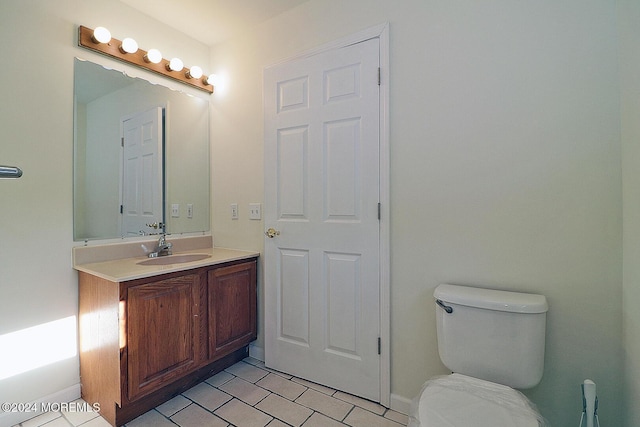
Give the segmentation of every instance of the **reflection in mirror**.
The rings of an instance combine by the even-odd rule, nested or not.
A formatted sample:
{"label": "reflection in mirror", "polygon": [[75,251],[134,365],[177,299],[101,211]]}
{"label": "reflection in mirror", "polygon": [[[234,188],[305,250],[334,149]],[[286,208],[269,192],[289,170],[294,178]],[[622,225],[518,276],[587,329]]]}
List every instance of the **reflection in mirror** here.
{"label": "reflection in mirror", "polygon": [[173,234],[209,231],[209,120],[208,101],[111,70],[91,62],[75,59],[74,156],[74,240],[106,239],[159,233],[163,223],[167,233]]}

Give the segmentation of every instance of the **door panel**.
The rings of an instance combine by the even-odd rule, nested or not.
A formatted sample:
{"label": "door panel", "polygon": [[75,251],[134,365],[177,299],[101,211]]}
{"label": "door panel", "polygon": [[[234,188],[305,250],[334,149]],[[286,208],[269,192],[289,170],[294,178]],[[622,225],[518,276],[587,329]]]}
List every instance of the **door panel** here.
{"label": "door panel", "polygon": [[325,168],[323,172],[324,184],[324,220],[358,220],[362,205],[361,195],[359,191],[361,187],[359,169],[359,163],[361,155],[360,138],[360,131],[361,123],[359,118],[355,119],[347,119],[324,124],[325,128],[323,134],[326,140],[324,149],[325,157],[324,162]]}
{"label": "door panel", "polygon": [[324,316],[327,320],[327,348],[336,353],[346,357],[360,358],[362,351],[359,335],[361,312],[361,302],[359,296],[361,292],[360,265],[361,256],[357,254],[325,253],[325,276],[327,280],[325,287],[327,291],[327,312]]}
{"label": "door panel", "polygon": [[308,130],[306,126],[296,128],[282,129],[278,130],[277,140],[278,162],[277,167],[278,199],[275,201],[277,205],[278,217],[282,219],[299,220],[308,220]]}
{"label": "door panel", "polygon": [[127,290],[127,339],[128,395],[129,400],[134,400],[160,388],[168,381],[196,368],[200,360],[199,343],[199,327],[198,316],[200,279],[198,275],[188,275],[132,287]]}
{"label": "door panel", "polygon": [[277,284],[278,302],[277,312],[278,332],[279,339],[287,340],[291,343],[301,345],[305,347],[309,347],[309,321],[310,317],[309,310],[309,252],[305,250],[280,249],[280,265],[281,272],[279,277],[285,279]]}
{"label": "door panel", "polygon": [[379,88],[378,84],[379,40],[374,39],[299,60],[285,63],[265,70],[265,225],[279,230],[280,234],[265,240],[265,362],[269,367],[377,401],[380,397],[380,359],[377,346],[380,328],[379,229],[378,211],[379,193]]}

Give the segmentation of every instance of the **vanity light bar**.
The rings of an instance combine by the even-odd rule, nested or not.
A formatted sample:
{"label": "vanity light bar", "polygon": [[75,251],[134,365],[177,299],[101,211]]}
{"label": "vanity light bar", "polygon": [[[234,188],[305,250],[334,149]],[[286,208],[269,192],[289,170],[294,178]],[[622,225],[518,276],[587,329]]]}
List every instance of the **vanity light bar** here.
{"label": "vanity light bar", "polygon": [[[201,68],[196,66],[192,67],[193,72],[187,68],[182,68],[178,71],[174,71],[170,66],[170,61],[160,57],[158,63],[148,60],[148,52],[141,49],[135,50],[124,46],[128,44],[113,38],[105,42],[99,40],[106,40],[106,38],[94,37],[94,30],[83,26],[79,26],[78,33],[78,45],[114,58],[146,69],[184,83],[196,88],[210,93],[214,93],[214,88],[210,81],[210,77],[202,77],[202,72]],[[174,69],[179,68],[174,65]],[[151,48],[150,52],[155,50]],[[200,77],[194,77],[200,74]]]}

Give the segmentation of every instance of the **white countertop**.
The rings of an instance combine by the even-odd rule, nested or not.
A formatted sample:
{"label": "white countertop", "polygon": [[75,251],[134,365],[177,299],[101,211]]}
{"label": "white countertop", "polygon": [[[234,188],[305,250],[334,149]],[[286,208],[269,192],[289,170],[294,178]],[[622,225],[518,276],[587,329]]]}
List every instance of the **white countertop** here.
{"label": "white countertop", "polygon": [[[132,253],[126,249],[141,246],[141,242],[104,245],[104,247],[74,247],[74,269],[91,274],[104,279],[115,282],[120,282],[202,267],[224,263],[238,260],[254,258],[259,256],[259,252],[213,247],[202,247],[202,238],[192,240],[197,244],[192,244],[186,239],[171,239],[166,240],[174,243],[173,255],[193,254],[205,254],[210,256],[200,260],[173,264],[159,265],[140,265],[139,262],[149,260],[145,255],[118,258],[118,254],[130,255]],[[172,257],[168,255],[167,260]]]}

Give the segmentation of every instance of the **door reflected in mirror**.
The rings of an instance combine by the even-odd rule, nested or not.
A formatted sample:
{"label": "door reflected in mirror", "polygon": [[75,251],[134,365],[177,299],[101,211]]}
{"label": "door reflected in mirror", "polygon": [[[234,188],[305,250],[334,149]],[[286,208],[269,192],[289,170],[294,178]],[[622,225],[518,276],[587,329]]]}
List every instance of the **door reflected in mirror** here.
{"label": "door reflected in mirror", "polygon": [[209,231],[210,208],[209,189],[209,104],[207,100],[132,77],[90,62],[76,59],[74,89],[74,237],[76,241],[156,234],[162,230],[157,224],[164,224],[168,233],[173,234]]}
{"label": "door reflected in mirror", "polygon": [[150,228],[163,231],[161,225],[159,229],[157,224],[164,224],[162,193],[162,174],[164,127],[163,123],[164,107],[154,107],[146,111],[138,112],[121,119],[123,164],[120,185],[122,189],[121,228],[123,236],[135,236],[147,234]]}

